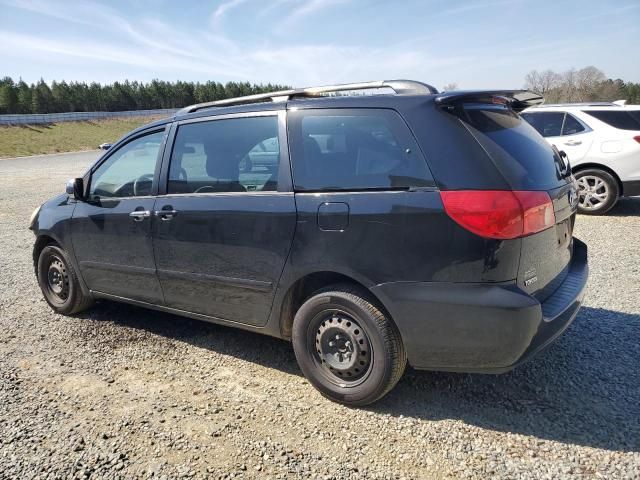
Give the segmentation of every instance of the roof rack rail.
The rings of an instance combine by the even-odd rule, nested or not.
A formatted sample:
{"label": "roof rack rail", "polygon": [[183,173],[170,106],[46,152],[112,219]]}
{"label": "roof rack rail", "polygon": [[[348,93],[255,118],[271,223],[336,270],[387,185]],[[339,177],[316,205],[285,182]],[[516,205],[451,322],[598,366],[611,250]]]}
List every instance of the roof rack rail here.
{"label": "roof rack rail", "polygon": [[575,106],[582,107],[595,106],[593,107],[602,106],[606,106],[604,107],[613,106],[617,106],[615,107],[621,106],[619,103],[602,101],[598,102],[597,100],[593,102],[580,102],[570,103],[572,102],[563,103],[541,104],[536,106],[536,108],[553,107],[560,107]]}
{"label": "roof rack rail", "polygon": [[251,95],[196,104],[186,107],[178,111],[175,115],[181,115],[194,112],[206,108],[231,106],[270,101],[274,102],[281,101],[286,101],[292,98],[325,96],[325,94],[345,91],[364,90],[384,88],[390,88],[398,95],[421,95],[438,94],[437,89],[430,85],[421,82],[408,80],[383,80],[367,82],[313,87],[285,90]]}

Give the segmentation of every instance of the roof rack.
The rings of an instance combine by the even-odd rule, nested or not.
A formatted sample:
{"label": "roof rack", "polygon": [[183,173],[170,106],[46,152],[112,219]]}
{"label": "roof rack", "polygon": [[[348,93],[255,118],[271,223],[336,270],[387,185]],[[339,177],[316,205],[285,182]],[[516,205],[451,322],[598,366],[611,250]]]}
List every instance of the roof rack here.
{"label": "roof rack", "polygon": [[437,89],[430,85],[421,82],[408,80],[383,80],[379,81],[312,87],[271,92],[201,103],[188,106],[178,111],[176,115],[181,115],[194,112],[202,109],[214,107],[222,107],[270,101],[274,102],[281,101],[286,101],[292,98],[309,97],[317,97],[336,92],[385,88],[390,88],[398,95],[421,95],[438,94]]}

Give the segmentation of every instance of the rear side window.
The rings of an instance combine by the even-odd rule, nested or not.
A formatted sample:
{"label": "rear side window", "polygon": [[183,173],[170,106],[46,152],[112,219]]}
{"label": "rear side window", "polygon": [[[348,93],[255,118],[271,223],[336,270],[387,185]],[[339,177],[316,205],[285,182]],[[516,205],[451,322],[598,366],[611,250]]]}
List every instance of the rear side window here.
{"label": "rear side window", "polygon": [[545,112],[543,113],[525,113],[521,115],[529,123],[544,137],[560,136],[561,135],[564,116],[564,112]]}
{"label": "rear side window", "polygon": [[565,118],[562,130],[562,136],[576,134],[585,131],[585,127],[574,117],[570,114],[566,113]]}
{"label": "rear side window", "polygon": [[277,189],[277,183],[280,149],[278,138],[278,122],[276,116],[264,116],[260,117],[239,118],[192,123],[180,125],[176,135],[171,157],[168,184],[168,193],[199,193],[273,191]]}
{"label": "rear side window", "polygon": [[[567,181],[560,174],[562,161],[547,142],[539,136],[531,125],[507,106],[488,104],[465,104],[457,106],[455,113],[463,122],[489,155],[496,167],[509,184],[518,189],[542,190],[551,189]],[[559,134],[561,130],[562,120],[557,130]],[[538,114],[532,114],[537,118]]]}
{"label": "rear side window", "polygon": [[411,133],[399,114],[391,110],[379,109],[310,109],[290,112],[289,119],[290,138],[292,151],[294,184],[298,191],[376,189],[403,189],[434,185],[426,163]]}
{"label": "rear side window", "polygon": [[597,111],[586,111],[583,112],[615,128],[625,130],[640,131],[640,120],[630,112],[624,111],[617,111],[605,110]]}

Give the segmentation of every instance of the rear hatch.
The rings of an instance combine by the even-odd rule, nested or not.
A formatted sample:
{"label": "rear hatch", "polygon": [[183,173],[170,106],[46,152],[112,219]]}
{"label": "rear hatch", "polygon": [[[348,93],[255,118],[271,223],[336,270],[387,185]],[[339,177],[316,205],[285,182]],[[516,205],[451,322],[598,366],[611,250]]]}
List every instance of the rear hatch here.
{"label": "rear hatch", "polygon": [[513,192],[546,192],[553,207],[553,217],[547,211],[547,220],[541,230],[531,234],[525,231],[521,237],[521,254],[516,283],[523,289],[543,302],[560,285],[566,276],[572,256],[572,236],[577,206],[577,189],[568,165],[558,151],[552,148],[537,131],[519,116],[517,112],[531,104],[517,100],[517,95],[528,92],[484,92],[474,95],[466,94],[457,99],[452,96],[440,102],[461,120],[470,133],[482,147]]}

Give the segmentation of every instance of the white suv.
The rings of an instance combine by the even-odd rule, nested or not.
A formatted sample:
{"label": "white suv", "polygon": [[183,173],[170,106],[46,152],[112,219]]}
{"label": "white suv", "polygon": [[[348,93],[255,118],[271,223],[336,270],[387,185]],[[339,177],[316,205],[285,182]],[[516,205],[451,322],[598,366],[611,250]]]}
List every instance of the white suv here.
{"label": "white suv", "polygon": [[613,207],[620,196],[633,196],[640,195],[640,106],[626,106],[613,103],[591,103],[587,104],[542,105],[525,109],[521,114],[549,143],[566,152],[579,187],[579,212],[585,214],[604,214]]}

